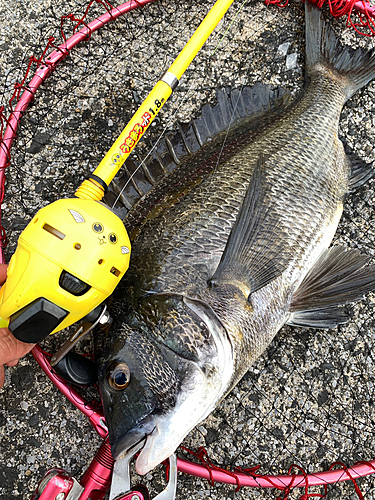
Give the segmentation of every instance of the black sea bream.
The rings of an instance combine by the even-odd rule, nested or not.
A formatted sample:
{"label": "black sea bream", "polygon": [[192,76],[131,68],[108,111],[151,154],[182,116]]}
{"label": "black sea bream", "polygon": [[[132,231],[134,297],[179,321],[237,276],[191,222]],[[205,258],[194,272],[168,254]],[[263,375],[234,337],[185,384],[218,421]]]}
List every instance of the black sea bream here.
{"label": "black sea bream", "polygon": [[[306,51],[307,85],[301,97],[289,106],[286,95],[262,85],[230,95],[234,111],[238,108],[234,128],[226,137],[219,131],[209,142],[200,138],[196,124],[185,130],[186,137],[196,136],[204,145],[196,149],[132,208],[124,223],[131,231],[133,251],[130,268],[117,294],[115,316],[119,316],[108,336],[99,363],[99,382],[114,458],[118,459],[142,439],[147,438],[136,463],[138,472],[145,474],[174,452],[188,432],[210,413],[240,379],[285,323],[321,327],[333,327],[347,320],[342,304],[359,298],[374,286],[374,267],[366,265],[368,258],[338,245],[329,249],[342,213],[344,199],[350,188],[365,181],[371,173],[368,166],[346,155],[338,134],[339,118],[344,102],[375,76],[375,53],[341,47],[330,27],[323,22],[320,11],[306,2]],[[220,113],[216,110],[217,129]]]}

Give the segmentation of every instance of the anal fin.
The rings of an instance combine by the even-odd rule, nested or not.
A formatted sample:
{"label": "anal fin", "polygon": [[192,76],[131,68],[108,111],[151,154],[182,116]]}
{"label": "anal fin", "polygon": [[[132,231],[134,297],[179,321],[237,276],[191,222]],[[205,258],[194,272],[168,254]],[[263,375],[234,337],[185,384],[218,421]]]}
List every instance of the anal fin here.
{"label": "anal fin", "polygon": [[343,153],[346,162],[349,168],[350,173],[349,184],[349,192],[355,192],[359,188],[365,184],[375,175],[375,164],[366,162],[361,158],[351,149],[347,143],[344,138],[340,141],[343,147]]}
{"label": "anal fin", "polygon": [[374,164],[367,163],[354,153],[346,156],[351,168],[351,174],[349,182],[349,188],[351,192],[356,190],[363,185],[370,179],[374,176],[375,172]]}
{"label": "anal fin", "polygon": [[375,289],[375,265],[367,265],[370,258],[353,249],[347,249],[342,246],[334,246],[324,252],[314,265],[294,294],[292,300],[290,308],[291,316],[287,323],[291,325],[308,326],[319,328],[332,328],[347,321],[349,317],[344,305],[360,299],[367,293]]}
{"label": "anal fin", "polygon": [[309,310],[295,311],[287,322],[288,325],[293,326],[298,326],[316,328],[325,328],[330,329],[334,328],[340,324],[344,324],[348,322],[349,318],[348,310],[343,306],[337,306],[325,307]]}

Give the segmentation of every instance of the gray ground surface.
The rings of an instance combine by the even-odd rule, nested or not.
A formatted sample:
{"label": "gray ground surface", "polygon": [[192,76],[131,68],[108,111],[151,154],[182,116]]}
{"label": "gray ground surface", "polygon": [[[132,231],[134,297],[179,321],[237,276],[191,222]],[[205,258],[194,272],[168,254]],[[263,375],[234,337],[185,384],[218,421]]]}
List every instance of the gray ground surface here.
{"label": "gray ground surface", "polygon": [[[349,326],[330,331],[285,328],[272,345],[233,392],[207,420],[187,438],[186,445],[193,449],[203,445],[218,464],[232,467],[262,465],[261,472],[284,472],[295,462],[311,472],[325,469],[337,459],[351,465],[356,461],[373,459],[375,454],[373,407],[375,386],[373,346],[375,341],[373,295],[354,308]],[[18,235],[38,208],[63,196],[71,196],[85,174],[93,170],[152,85],[176,55],[213,2],[163,1],[110,25],[72,53],[43,87],[25,119],[19,139],[13,150],[2,213],[9,240],[7,259],[12,255]],[[294,93],[302,88],[304,60],[304,21],[302,4],[294,3],[283,11],[266,7],[260,2],[248,2],[230,25],[241,3],[235,1],[229,15],[196,59],[150,134],[154,142],[164,127],[173,128],[173,119],[186,120],[195,115],[205,101],[214,102],[216,87],[237,87],[259,81],[287,87]],[[29,498],[47,468],[58,465],[79,479],[101,442],[87,420],[63,397],[40,370],[30,355],[15,368],[7,370],[5,387],[0,392],[0,496],[1,500]],[[71,12],[82,14],[85,1],[40,0],[31,3],[21,0],[1,0],[0,5],[0,104],[7,104],[15,82],[21,79],[31,54],[40,55],[50,34],[59,37],[60,16]],[[347,105],[342,115],[341,132],[348,145],[367,161],[374,161],[375,126],[374,111],[375,83],[356,95]],[[374,217],[372,209],[375,185],[372,181],[349,198],[336,240],[374,255]],[[276,491],[244,489],[235,494],[233,486],[210,486],[208,482],[180,475],[177,498],[238,499],[276,498]],[[328,498],[357,498],[352,484],[329,486]],[[348,44],[374,45],[373,41],[355,36],[341,22],[333,23]],[[366,499],[375,498],[374,478],[360,479],[359,484]],[[146,481],[154,493],[160,488],[161,472],[147,475]],[[146,138],[139,148],[139,155],[147,154],[151,141]],[[66,334],[61,333],[49,342],[59,346]],[[228,27],[227,36],[213,55],[214,47]],[[298,498],[303,492],[296,489],[289,498]]]}

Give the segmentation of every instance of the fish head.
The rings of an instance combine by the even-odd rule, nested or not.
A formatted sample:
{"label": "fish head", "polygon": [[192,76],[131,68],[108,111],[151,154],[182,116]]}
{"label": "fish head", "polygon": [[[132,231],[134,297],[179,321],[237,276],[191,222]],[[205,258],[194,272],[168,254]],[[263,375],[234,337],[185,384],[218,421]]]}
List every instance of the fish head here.
{"label": "fish head", "polygon": [[145,297],[137,311],[137,317],[130,321],[124,322],[119,330],[113,333],[99,366],[99,384],[113,456],[117,461],[141,441],[146,441],[135,463],[138,473],[145,474],[171,455],[191,429],[211,412],[223,395],[233,372],[231,347],[225,330],[212,310],[202,301],[177,295],[156,294]]}

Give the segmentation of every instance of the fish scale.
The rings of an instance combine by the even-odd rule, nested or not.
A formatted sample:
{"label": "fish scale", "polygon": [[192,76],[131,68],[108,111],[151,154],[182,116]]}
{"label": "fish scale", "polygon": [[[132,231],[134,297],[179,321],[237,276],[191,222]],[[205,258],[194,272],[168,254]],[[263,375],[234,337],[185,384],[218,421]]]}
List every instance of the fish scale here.
{"label": "fish scale", "polygon": [[[375,76],[375,55],[362,50],[354,52],[339,45],[333,32],[322,20],[319,11],[306,2],[306,42],[308,85],[298,100],[287,107],[287,96],[260,85],[243,91],[239,113],[233,104],[239,94],[219,93],[217,108],[203,107],[202,114],[190,127],[180,127],[179,135],[158,147],[174,162],[165,166],[166,175],[130,211],[125,220],[133,239],[131,266],[117,292],[116,305],[117,318],[99,362],[99,380],[113,456],[119,458],[141,440],[147,439],[135,464],[142,475],[171,455],[189,431],[209,414],[263,352],[285,323],[333,328],[348,319],[342,307],[348,300],[356,300],[375,287],[375,266],[365,266],[367,259],[359,253],[340,247],[329,248],[342,213],[344,198],[350,188],[352,163],[338,138],[339,117],[346,99]],[[115,360],[128,366],[132,378],[125,390],[108,387],[108,368]],[[367,179],[369,166],[357,161],[355,165],[355,178]],[[142,349],[139,339],[145,339],[148,353],[140,365],[137,350]],[[195,153],[179,145],[189,137]],[[150,373],[158,374],[163,385],[162,398],[155,375],[149,381]],[[167,405],[165,390],[171,380]],[[232,130],[228,128],[231,115],[234,119]],[[194,134],[202,148],[196,149]]]}
{"label": "fish scale", "polygon": [[[313,146],[309,140],[297,143],[293,134],[290,146],[283,136],[280,140],[282,125],[277,124],[266,139],[260,138],[258,144],[251,145],[240,152],[229,162],[222,166],[193,192],[186,195],[184,199],[176,208],[172,207],[164,216],[145,225],[138,239],[136,248],[133,252],[134,259],[150,250],[155,233],[161,235],[158,239],[158,249],[163,256],[162,270],[158,277],[160,281],[154,284],[153,291],[162,291],[166,289],[179,293],[186,293],[186,284],[199,284],[201,293],[206,289],[206,282],[202,277],[202,258],[200,254],[198,273],[195,267],[196,262],[194,256],[200,243],[210,242],[211,250],[217,256],[223,252],[230,231],[240,206],[254,167],[256,159],[261,150],[277,166],[274,170],[269,162],[267,166],[271,196],[271,201],[281,221],[287,216],[296,215],[296,219],[291,223],[285,223],[294,240],[301,238],[300,252],[308,253],[309,243],[315,231],[314,224],[319,214],[329,220],[341,204],[343,195],[347,188],[343,186],[341,196],[337,192],[337,186],[340,182],[341,173],[335,169],[337,151],[333,146],[331,138],[326,136],[318,151]],[[313,119],[302,128],[300,117],[302,111],[308,110],[313,117],[320,116],[321,102],[311,110],[310,102],[320,89],[313,88],[294,109],[295,121],[289,120],[288,127],[293,130],[302,130],[303,135],[313,136],[318,125],[325,126],[326,117],[321,124]],[[298,224],[301,213],[294,208],[298,207],[300,194],[304,195],[306,189],[316,201],[315,205],[303,201],[300,205],[305,216],[304,224]],[[337,131],[339,112],[342,106],[340,102],[331,106],[333,117],[329,126]],[[316,157],[322,158],[324,166],[324,178],[316,177]],[[207,277],[211,268],[210,254],[206,255]],[[293,148],[291,157],[283,154],[283,146],[289,151]],[[159,261],[159,255],[153,249],[153,260]],[[327,196],[323,190],[333,185],[336,189],[328,189]],[[311,227],[306,225],[310,211]],[[284,168],[289,162],[294,166],[290,169]],[[213,240],[212,235],[220,232],[220,236]],[[333,199],[328,196],[329,190],[334,194]],[[289,186],[289,190],[282,190],[283,185]],[[326,178],[332,172],[332,181]],[[287,209],[288,205],[293,206],[293,211]],[[323,106],[328,99],[322,98]],[[347,185],[349,172],[345,175]],[[219,200],[225,200],[223,207]],[[276,150],[276,158],[271,154]],[[304,184],[302,190],[298,184]],[[300,260],[300,255],[296,255],[296,259]],[[192,255],[191,260],[185,257]],[[248,158],[254,159],[249,163]]]}

